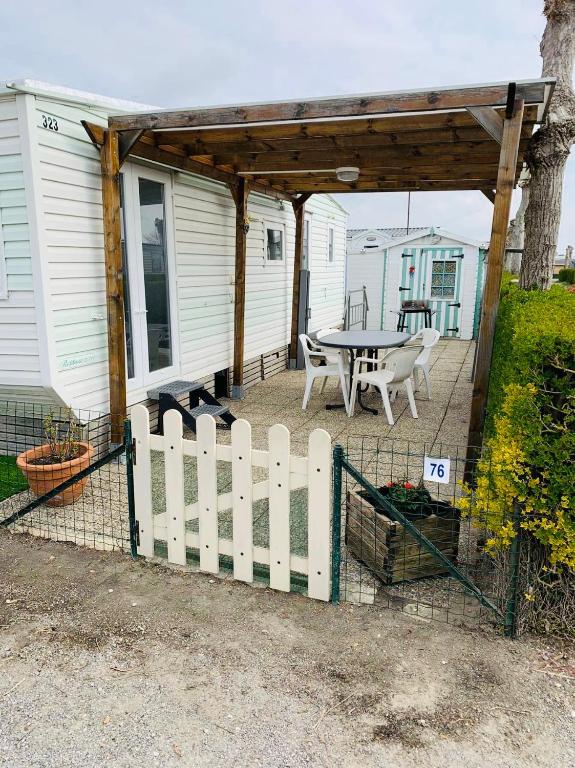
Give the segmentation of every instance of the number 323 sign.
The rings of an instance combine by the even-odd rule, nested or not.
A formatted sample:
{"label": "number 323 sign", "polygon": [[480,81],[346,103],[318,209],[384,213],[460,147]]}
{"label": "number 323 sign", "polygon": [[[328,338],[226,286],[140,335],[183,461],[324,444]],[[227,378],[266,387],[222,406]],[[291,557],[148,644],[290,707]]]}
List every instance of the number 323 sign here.
{"label": "number 323 sign", "polygon": [[424,461],[424,473],[423,478],[425,481],[429,481],[441,483],[449,483],[450,467],[450,459],[441,458],[436,458],[425,456]]}

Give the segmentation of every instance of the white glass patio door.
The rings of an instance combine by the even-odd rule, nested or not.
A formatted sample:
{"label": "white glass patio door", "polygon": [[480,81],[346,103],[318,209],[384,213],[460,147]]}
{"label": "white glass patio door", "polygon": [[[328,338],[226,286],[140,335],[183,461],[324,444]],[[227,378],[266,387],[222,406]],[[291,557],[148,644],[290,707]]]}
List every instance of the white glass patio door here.
{"label": "white glass patio door", "polygon": [[170,176],[154,170],[127,165],[122,172],[122,222],[127,376],[129,389],[138,389],[168,379],[176,370],[174,329],[175,307],[175,283],[172,229]]}

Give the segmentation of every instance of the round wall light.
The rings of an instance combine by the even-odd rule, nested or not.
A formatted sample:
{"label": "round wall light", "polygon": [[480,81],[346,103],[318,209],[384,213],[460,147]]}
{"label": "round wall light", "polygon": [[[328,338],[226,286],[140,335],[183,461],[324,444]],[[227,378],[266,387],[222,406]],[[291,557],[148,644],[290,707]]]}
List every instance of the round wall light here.
{"label": "round wall light", "polygon": [[346,166],[336,168],[336,176],[339,181],[344,182],[353,182],[357,180],[359,176],[360,169],[357,167]]}

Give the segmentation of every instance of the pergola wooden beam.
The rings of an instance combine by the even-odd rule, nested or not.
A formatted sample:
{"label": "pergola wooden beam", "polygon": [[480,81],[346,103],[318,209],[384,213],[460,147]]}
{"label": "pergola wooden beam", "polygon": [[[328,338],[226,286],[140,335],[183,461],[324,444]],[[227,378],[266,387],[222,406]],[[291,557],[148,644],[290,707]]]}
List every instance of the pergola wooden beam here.
{"label": "pergola wooden beam", "polygon": [[[401,147],[392,147],[337,150],[333,148],[329,150],[315,150],[296,152],[271,151],[265,154],[241,155],[233,154],[215,155],[213,159],[216,166],[223,165],[233,166],[237,172],[261,170],[271,174],[275,170],[313,170],[332,169],[345,164],[354,164],[361,169],[385,166],[389,164],[399,167],[404,164],[416,166],[429,164],[436,160],[443,164],[465,162],[470,161],[476,164],[484,163],[497,165],[499,154],[499,148],[495,142],[472,142],[456,145],[409,145]],[[522,143],[526,146],[529,139],[524,139]]]}
{"label": "pergola wooden beam", "polygon": [[491,188],[483,188],[485,189],[481,189],[481,191],[484,195],[490,202],[494,204],[495,202],[495,190]]}
{"label": "pergola wooden beam", "polygon": [[495,187],[495,180],[482,179],[480,180],[440,181],[403,182],[403,181],[394,182],[360,181],[347,183],[329,182],[302,182],[293,187],[286,185],[286,190],[293,193],[306,191],[327,194],[332,194],[352,192],[365,192],[434,191],[457,191],[476,190],[481,186],[490,184]]}
{"label": "pergola wooden beam", "polygon": [[[109,126],[118,130],[196,127],[204,125],[246,124],[269,121],[281,121],[338,118],[396,113],[465,109],[470,106],[506,106],[508,95],[508,83],[489,84],[392,93],[370,94],[342,97],[189,109],[157,111],[127,115],[112,116],[109,120]],[[550,78],[516,83],[517,92],[527,104],[543,102],[545,97],[545,85],[554,82]]]}
{"label": "pergola wooden beam", "polygon": [[[205,137],[195,140],[190,136],[178,133],[179,140],[175,140],[176,135],[164,132],[151,134],[160,148],[164,145],[181,146],[190,155],[213,155],[232,154],[237,155],[267,153],[278,151],[293,152],[316,150],[332,151],[374,147],[379,148],[387,146],[393,147],[426,144],[432,145],[455,144],[471,142],[481,142],[487,145],[493,140],[487,135],[484,127],[474,127],[446,128],[434,130],[423,130],[365,133],[361,135],[348,134],[320,137],[312,137],[257,139],[230,141],[208,141]],[[494,115],[499,114],[493,109]]]}
{"label": "pergola wooden beam", "polygon": [[[340,137],[354,137],[358,139],[367,136],[400,136],[407,132],[420,132],[424,134],[432,131],[455,130],[462,128],[478,130],[476,120],[465,110],[460,111],[418,114],[409,114],[362,117],[324,121],[299,121],[265,124],[210,126],[198,128],[167,130],[156,130],[152,133],[158,143],[183,144],[237,143],[247,145],[259,141],[285,141],[315,139],[336,139]],[[525,107],[524,126],[531,126],[537,122],[537,106]],[[505,109],[501,106],[497,111]]]}
{"label": "pergola wooden beam", "polygon": [[516,98],[511,116],[505,118],[494,204],[491,235],[488,253],[487,268],[482,303],[479,336],[477,348],[466,466],[466,481],[472,481],[475,462],[481,449],[489,382],[495,327],[499,303],[499,298],[512,193],[514,185],[524,104],[522,98]]}

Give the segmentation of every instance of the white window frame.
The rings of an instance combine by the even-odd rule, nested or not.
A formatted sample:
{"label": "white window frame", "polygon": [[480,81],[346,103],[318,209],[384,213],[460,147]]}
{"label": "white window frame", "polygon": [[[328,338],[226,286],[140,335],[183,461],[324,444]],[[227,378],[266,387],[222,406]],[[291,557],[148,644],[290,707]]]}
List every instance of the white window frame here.
{"label": "white window frame", "polygon": [[[134,377],[127,380],[127,391],[129,397],[176,377],[180,370],[179,309],[178,305],[174,213],[173,175],[169,172],[132,162],[128,162],[123,166],[125,199],[125,234],[129,273],[133,276],[130,291],[132,315],[132,334],[138,334],[138,348],[134,347]],[[164,200],[165,230],[168,255],[168,283],[172,345],[172,364],[168,367],[152,372],[144,370],[146,354],[142,353],[143,338],[146,332],[145,326],[144,307],[145,296],[144,279],[140,264],[141,250],[139,213],[138,179],[141,177],[164,184]]]}
{"label": "white window frame", "polygon": [[[335,226],[332,224],[328,224],[327,229],[326,254],[326,260],[328,267],[332,267],[335,263],[336,259],[335,250]],[[332,259],[330,259],[330,233],[333,237],[332,244]]]}
{"label": "white window frame", "polygon": [[[458,258],[449,257],[436,259],[432,258],[430,266],[430,277],[429,281],[430,289],[430,299],[433,301],[452,301],[456,300],[457,286],[457,278],[458,272],[461,266],[458,262]],[[437,262],[442,262],[444,266],[448,262],[453,262],[455,263],[455,280],[453,288],[453,293],[450,295],[445,295],[443,292],[445,288],[443,284],[441,285],[442,293],[441,295],[433,295],[433,287],[432,283],[433,277],[433,265]],[[442,278],[446,275],[444,268],[442,271]]]}
{"label": "white window frame", "polygon": [[[264,266],[274,266],[272,265],[280,266],[284,265],[286,261],[286,234],[284,225],[273,222],[264,222],[263,254],[264,262]],[[268,230],[277,231],[281,232],[281,259],[270,259],[268,256],[268,238],[267,234]]]}
{"label": "white window frame", "polygon": [[1,210],[0,208],[0,300],[5,300],[8,298],[7,271],[3,233]]}

